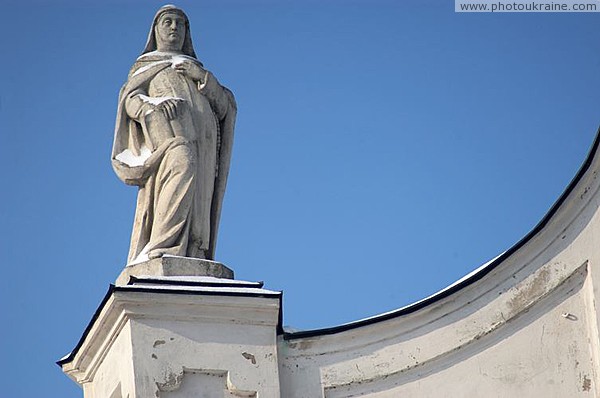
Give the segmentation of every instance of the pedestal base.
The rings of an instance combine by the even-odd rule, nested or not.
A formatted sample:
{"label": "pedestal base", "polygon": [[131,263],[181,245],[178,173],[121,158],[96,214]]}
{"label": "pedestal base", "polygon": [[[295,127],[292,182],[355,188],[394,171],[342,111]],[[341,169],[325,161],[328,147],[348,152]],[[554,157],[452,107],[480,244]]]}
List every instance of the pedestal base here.
{"label": "pedestal base", "polygon": [[116,285],[122,286],[128,284],[131,276],[208,276],[225,279],[234,279],[234,274],[232,270],[223,264],[215,261],[185,257],[164,256],[164,257],[154,259],[143,262],[126,266],[116,280]]}

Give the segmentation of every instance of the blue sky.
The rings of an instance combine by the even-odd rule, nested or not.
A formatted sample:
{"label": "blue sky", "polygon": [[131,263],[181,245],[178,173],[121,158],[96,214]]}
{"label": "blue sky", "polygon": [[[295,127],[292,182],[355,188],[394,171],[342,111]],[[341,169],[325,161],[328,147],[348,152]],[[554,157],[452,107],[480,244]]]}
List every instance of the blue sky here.
{"label": "blue sky", "polygon": [[[299,329],[333,326],[404,306],[438,291],[513,245],[536,225],[571,180],[584,159],[600,123],[600,14],[456,14],[452,1],[180,1],[176,3],[189,13],[196,52],[207,68],[235,93],[239,108],[233,159],[216,257],[235,270],[237,279],[264,280],[267,288],[284,291],[284,323]],[[13,398],[42,396],[81,397],[83,393],[53,363],[73,348],[100,301],[125,264],[135,203],[136,190],[119,182],[109,163],[118,91],[133,61],[142,51],[153,15],[162,1],[36,2],[10,0],[4,3],[0,35],[0,178],[4,186],[0,200],[2,268],[0,299],[4,394]]]}

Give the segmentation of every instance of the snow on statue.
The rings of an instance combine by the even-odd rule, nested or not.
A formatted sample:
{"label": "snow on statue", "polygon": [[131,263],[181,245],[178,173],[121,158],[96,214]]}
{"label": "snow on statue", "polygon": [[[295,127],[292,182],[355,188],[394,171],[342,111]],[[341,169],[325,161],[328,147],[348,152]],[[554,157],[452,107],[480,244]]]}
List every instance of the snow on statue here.
{"label": "snow on statue", "polygon": [[236,109],[234,98],[229,90],[221,86],[212,73],[208,72],[198,60],[192,45],[188,18],[181,9],[169,5],[161,8],[154,18],[145,49],[131,69],[126,83],[120,91],[112,156],[112,165],[119,178],[127,184],[139,186],[139,190],[128,263],[135,263],[167,255],[214,259],[215,246],[222,202],[230,164]]}

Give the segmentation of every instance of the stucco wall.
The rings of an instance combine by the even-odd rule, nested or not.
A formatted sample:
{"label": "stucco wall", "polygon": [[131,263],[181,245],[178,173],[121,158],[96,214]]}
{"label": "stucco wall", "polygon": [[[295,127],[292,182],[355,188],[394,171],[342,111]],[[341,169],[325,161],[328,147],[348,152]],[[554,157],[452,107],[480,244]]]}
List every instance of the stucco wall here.
{"label": "stucco wall", "polygon": [[385,397],[462,397],[469,396],[492,397],[549,397],[600,396],[598,384],[598,320],[596,303],[598,298],[600,203],[597,177],[599,170],[598,156],[592,156],[570,187],[536,229],[513,248],[457,285],[425,301],[383,316],[332,329],[286,334],[279,339],[280,369],[282,396],[287,398]]}

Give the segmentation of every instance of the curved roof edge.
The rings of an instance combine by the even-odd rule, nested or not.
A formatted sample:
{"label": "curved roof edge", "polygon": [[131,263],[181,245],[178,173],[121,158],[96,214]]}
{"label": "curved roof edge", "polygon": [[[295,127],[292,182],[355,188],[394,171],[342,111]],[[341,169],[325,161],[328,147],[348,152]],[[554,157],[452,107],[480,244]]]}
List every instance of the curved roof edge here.
{"label": "curved roof edge", "polygon": [[600,145],[600,126],[585,160],[568,186],[537,225],[511,248],[451,285],[430,296],[401,308],[367,318],[331,327],[295,332],[283,332],[283,339],[289,340],[330,335],[385,321],[415,312],[455,293],[481,279],[526,244],[546,226],[588,170],[594,159]]}

